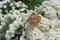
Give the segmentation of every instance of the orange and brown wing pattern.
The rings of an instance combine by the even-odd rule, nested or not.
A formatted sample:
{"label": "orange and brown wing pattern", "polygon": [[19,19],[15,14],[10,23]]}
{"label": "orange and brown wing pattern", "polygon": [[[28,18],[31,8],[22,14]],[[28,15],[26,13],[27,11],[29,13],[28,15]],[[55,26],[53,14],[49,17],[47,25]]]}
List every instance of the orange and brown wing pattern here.
{"label": "orange and brown wing pattern", "polygon": [[38,14],[32,13],[29,19],[30,23],[32,24],[36,24],[40,22],[41,18],[41,16],[36,15]]}

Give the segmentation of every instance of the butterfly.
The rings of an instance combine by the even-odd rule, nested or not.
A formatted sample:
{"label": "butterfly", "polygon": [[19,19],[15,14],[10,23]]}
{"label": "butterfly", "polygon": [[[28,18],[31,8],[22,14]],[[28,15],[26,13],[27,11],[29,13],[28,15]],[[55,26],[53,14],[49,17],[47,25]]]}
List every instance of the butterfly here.
{"label": "butterfly", "polygon": [[41,21],[41,16],[36,15],[38,14],[32,13],[29,18],[29,20],[32,25],[37,24]]}

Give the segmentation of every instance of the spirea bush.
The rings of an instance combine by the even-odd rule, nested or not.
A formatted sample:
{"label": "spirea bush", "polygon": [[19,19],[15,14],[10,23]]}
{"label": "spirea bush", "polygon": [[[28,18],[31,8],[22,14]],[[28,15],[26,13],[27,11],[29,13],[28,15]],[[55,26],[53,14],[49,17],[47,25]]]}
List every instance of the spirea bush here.
{"label": "spirea bush", "polygon": [[[34,8],[35,10],[30,9],[32,10],[28,10],[29,7],[26,5],[21,1],[15,2],[17,1],[12,0],[14,1],[10,0],[3,0],[5,1],[1,1],[0,4],[0,40],[60,40],[60,1],[58,0],[49,0],[43,1],[39,7],[37,7],[36,4]],[[29,18],[30,16],[33,12],[39,15],[40,17],[41,15],[41,19],[40,22],[36,25],[38,26],[34,27],[34,28],[35,29],[31,28],[30,22],[29,24]]]}

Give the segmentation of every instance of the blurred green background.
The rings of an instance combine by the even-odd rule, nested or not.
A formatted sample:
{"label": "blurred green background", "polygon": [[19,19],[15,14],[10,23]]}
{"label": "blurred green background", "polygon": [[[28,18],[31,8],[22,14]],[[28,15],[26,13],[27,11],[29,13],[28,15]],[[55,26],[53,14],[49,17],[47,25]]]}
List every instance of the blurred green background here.
{"label": "blurred green background", "polygon": [[34,6],[40,6],[43,1],[46,1],[44,0],[15,0],[16,2],[21,1],[27,5],[28,5],[29,8],[27,9],[34,9]]}

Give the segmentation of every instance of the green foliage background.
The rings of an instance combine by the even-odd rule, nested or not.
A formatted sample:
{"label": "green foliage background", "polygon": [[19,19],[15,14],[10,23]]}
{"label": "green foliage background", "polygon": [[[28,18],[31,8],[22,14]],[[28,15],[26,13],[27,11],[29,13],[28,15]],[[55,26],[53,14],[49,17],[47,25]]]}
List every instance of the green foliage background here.
{"label": "green foliage background", "polygon": [[28,5],[29,8],[27,9],[34,9],[34,6],[40,6],[43,1],[46,1],[44,0],[15,0],[16,2],[21,1],[27,5]]}

